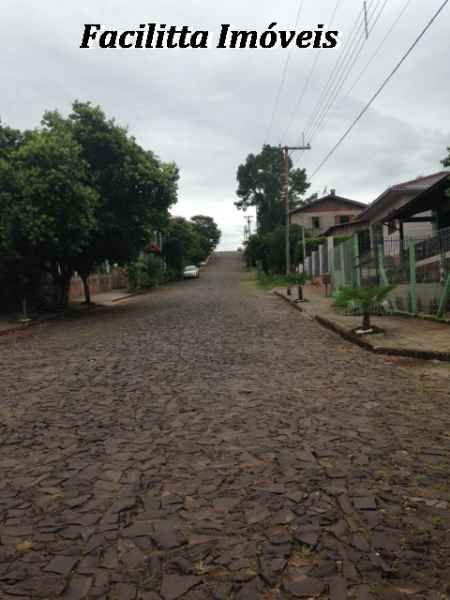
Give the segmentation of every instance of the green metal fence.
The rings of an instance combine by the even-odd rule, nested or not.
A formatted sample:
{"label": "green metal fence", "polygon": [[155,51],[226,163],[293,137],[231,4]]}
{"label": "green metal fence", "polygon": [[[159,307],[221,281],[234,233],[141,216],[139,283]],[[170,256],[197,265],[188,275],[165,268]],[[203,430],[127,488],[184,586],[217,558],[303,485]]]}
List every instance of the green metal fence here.
{"label": "green metal fence", "polygon": [[335,290],[343,286],[364,287],[393,284],[395,288],[388,299],[393,309],[414,313],[424,313],[441,317],[450,316],[450,228],[440,231],[431,238],[414,240],[386,239],[373,240],[369,243],[366,237],[355,235],[349,240],[340,244],[330,251],[330,260],[332,285]]}

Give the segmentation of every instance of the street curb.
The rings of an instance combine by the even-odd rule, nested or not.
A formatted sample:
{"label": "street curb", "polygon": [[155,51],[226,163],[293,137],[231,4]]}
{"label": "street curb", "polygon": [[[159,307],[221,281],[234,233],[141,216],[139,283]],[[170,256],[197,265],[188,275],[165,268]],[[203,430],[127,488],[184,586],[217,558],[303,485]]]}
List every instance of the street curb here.
{"label": "street curb", "polygon": [[144,293],[149,293],[149,291],[145,292],[138,292],[132,293],[112,299],[111,302],[112,303],[120,302],[121,301],[131,298],[141,295],[144,295]]}
{"label": "street curb", "polygon": [[[171,281],[155,287],[140,291],[132,292],[125,295],[111,300],[110,304],[123,301],[132,298],[150,294],[155,293],[156,291],[164,289],[170,285],[174,283],[178,283],[178,281]],[[107,306],[106,304],[102,306]]]}
{"label": "street curb", "polygon": [[[22,332],[29,328],[43,324],[75,315],[77,313],[69,310],[56,314],[30,321],[22,324],[14,325],[7,329],[0,330],[0,337]],[[128,294],[111,300],[111,304],[123,301],[131,298],[149,294],[155,291],[156,287],[148,290]],[[91,307],[80,310],[80,313],[93,311],[102,308],[107,308],[109,305],[100,303],[96,304],[94,303]]]}
{"label": "street curb", "polygon": [[[427,360],[436,360],[444,362],[450,362],[450,352],[441,352],[429,351],[401,348],[392,348],[380,346],[375,346],[344,328],[326,318],[315,315],[313,319],[324,327],[336,333],[345,339],[364,349],[373,353],[394,356],[399,356]],[[278,291],[274,290],[273,293],[301,312],[305,314],[301,307]]]}
{"label": "street curb", "polygon": [[[12,326],[12,327],[0,331],[0,337],[13,334],[22,332],[31,327],[33,327],[46,324],[53,321],[59,320],[76,315],[77,313],[73,311],[67,310],[60,313],[50,315],[46,317],[42,317],[38,319],[32,320],[29,322]],[[90,312],[104,307],[104,305],[98,304],[84,309],[79,312]]]}
{"label": "street curb", "polygon": [[59,319],[63,318],[65,316],[62,314],[53,315],[26,323],[11,326],[10,328],[6,329],[0,331],[0,337],[12,334],[17,332],[21,332],[31,327],[35,326]]}

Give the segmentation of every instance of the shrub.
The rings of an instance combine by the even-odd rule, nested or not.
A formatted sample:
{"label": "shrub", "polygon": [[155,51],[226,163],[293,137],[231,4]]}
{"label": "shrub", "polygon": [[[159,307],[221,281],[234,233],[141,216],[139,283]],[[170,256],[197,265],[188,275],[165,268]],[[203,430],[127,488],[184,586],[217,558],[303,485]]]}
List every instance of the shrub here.
{"label": "shrub", "polygon": [[382,302],[396,286],[378,286],[380,287],[359,288],[343,287],[336,291],[333,295],[335,302],[335,306],[342,308],[349,308],[354,311],[357,310],[361,312],[363,316],[362,330],[371,330],[370,314],[379,310]]}
{"label": "shrub", "polygon": [[161,259],[150,254],[148,255],[141,256],[128,266],[128,277],[129,287],[131,291],[136,291],[142,289],[149,289],[158,286],[164,279],[164,277]]}

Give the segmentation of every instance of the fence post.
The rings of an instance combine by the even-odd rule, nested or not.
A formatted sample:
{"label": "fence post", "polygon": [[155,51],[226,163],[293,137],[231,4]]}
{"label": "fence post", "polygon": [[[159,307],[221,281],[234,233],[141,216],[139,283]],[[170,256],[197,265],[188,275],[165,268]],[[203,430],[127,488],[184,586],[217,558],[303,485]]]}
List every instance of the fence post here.
{"label": "fence post", "polygon": [[329,266],[330,278],[331,285],[332,289],[334,289],[336,284],[335,280],[334,261],[334,239],[335,238],[332,237],[328,238],[327,246]]}
{"label": "fence post", "polygon": [[417,300],[416,277],[416,263],[415,242],[410,241],[408,245],[409,251],[409,259],[410,281],[410,290],[409,288],[410,295],[411,313],[417,313]]}
{"label": "fence post", "polygon": [[318,249],[319,253],[319,276],[321,276],[323,272],[323,265],[324,261],[323,258],[323,254],[324,246],[322,245],[320,245]]}
{"label": "fence post", "polygon": [[358,233],[354,233],[352,240],[353,244],[352,249],[352,261],[353,269],[354,273],[352,279],[352,283],[354,283],[356,287],[360,288],[361,286],[360,257],[359,254],[359,242]]}
{"label": "fence post", "polygon": [[[384,286],[390,285],[384,266],[384,244],[378,244],[377,250],[378,252],[378,266],[380,278],[380,283]],[[394,310],[397,310],[397,302],[395,298],[391,298],[391,305]]]}
{"label": "fence post", "polygon": [[389,283],[384,267],[384,248],[383,244],[378,244],[378,265],[380,278],[383,285],[385,286],[389,285]]}
{"label": "fence post", "polygon": [[438,310],[437,315],[438,318],[442,318],[444,316],[446,305],[450,297],[450,274],[448,274],[446,280],[443,291],[440,301]]}
{"label": "fence post", "polygon": [[341,286],[345,286],[347,285],[346,281],[345,262],[345,256],[344,243],[339,244],[340,259],[341,267],[340,271],[341,273],[340,282]]}

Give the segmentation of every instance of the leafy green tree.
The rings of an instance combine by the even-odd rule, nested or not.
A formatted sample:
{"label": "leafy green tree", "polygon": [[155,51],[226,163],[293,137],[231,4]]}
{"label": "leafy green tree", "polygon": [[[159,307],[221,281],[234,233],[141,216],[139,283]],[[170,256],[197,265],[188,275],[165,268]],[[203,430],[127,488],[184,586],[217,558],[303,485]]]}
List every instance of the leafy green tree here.
{"label": "leafy green tree", "polygon": [[196,215],[190,219],[193,225],[194,230],[200,238],[200,244],[203,257],[199,260],[204,260],[217,246],[221,237],[221,233],[213,218],[205,215]]}
{"label": "leafy green tree", "polygon": [[[258,262],[260,262],[265,273],[283,274],[285,270],[285,225],[280,225],[271,232],[265,234],[258,233],[251,236],[246,245],[245,255],[249,266],[253,266]],[[295,264],[299,262],[298,255],[298,251],[301,247],[300,242],[302,239],[302,227],[298,225],[290,224],[291,250],[291,263]]]}
{"label": "leafy green tree", "polygon": [[[318,249],[320,245],[326,241],[326,238],[322,237],[311,237],[311,233],[305,230],[305,242],[306,256],[311,256],[312,252]],[[303,250],[303,237],[296,240],[296,263],[304,263]]]}
{"label": "leafy green tree", "polygon": [[201,255],[200,239],[193,226],[188,220],[182,217],[173,217],[164,231],[164,235],[163,254],[169,269],[173,269],[180,276],[184,267],[191,262],[195,263],[197,258]]}
{"label": "leafy green tree", "polygon": [[18,149],[24,141],[29,133],[23,133],[19,130],[17,130],[1,124],[0,120],[0,159],[6,159],[11,152]]}
{"label": "leafy green tree", "polygon": [[128,266],[127,271],[129,287],[131,291],[135,291],[143,289],[147,289],[155,287],[163,281],[164,277],[163,269],[160,257],[157,257],[152,254],[144,254]]}
{"label": "leafy green tree", "polygon": [[[268,258],[271,272],[282,274],[284,272],[286,263],[285,250],[286,228],[284,225],[279,225],[270,235],[270,248]],[[291,264],[295,264],[299,262],[297,257],[299,243],[302,238],[302,227],[298,225],[292,224],[290,226],[290,237],[291,241],[290,245],[291,257]]]}
{"label": "leafy green tree", "polygon": [[318,193],[314,193],[312,194],[306,198],[302,199],[301,203],[300,204],[305,206],[319,199]]}
{"label": "leafy green tree", "polygon": [[265,274],[269,273],[269,258],[268,260],[270,249],[270,234],[257,233],[250,236],[249,238],[245,243],[245,247],[244,254],[246,261],[248,267],[256,267],[259,263]]}
{"label": "leafy green tree", "polygon": [[178,168],[172,163],[162,163],[152,152],[144,150],[126,130],[115,123],[114,119],[107,119],[102,109],[89,103],[74,102],[72,112],[67,119],[63,119],[58,112],[48,112],[44,118],[44,125],[51,131],[60,127],[62,123],[70,129],[81,150],[81,156],[89,167],[89,179],[98,196],[95,212],[95,229],[82,253],[78,252],[75,267],[84,283],[86,302],[90,302],[88,277],[94,268],[107,260],[113,263],[124,264],[132,262],[149,242],[155,229],[161,228],[168,221],[168,209],[177,199]]}
{"label": "leafy green tree", "polygon": [[26,140],[5,159],[0,161],[0,202],[2,209],[2,236],[6,245],[26,264],[35,257],[39,257],[41,264],[50,271],[59,292],[57,302],[65,306],[68,299],[68,290],[76,257],[81,254],[88,243],[95,224],[94,212],[98,196],[89,184],[86,165],[81,156],[80,148],[67,128],[61,127],[52,131],[36,131],[28,135]]}
{"label": "leafy green tree", "polygon": [[[238,187],[237,194],[239,199],[235,204],[238,209],[246,210],[248,206],[255,206],[257,211],[259,233],[266,234],[285,222],[285,204],[283,196],[285,167],[283,155],[279,148],[265,145],[260,153],[256,155],[252,154],[248,155],[245,163],[240,165],[237,172]],[[301,201],[301,197],[308,188],[306,173],[304,169],[293,169],[292,161],[289,157],[289,200],[291,208],[298,206]]]}
{"label": "leafy green tree", "polygon": [[395,287],[394,285],[385,286],[362,288],[342,287],[334,293],[335,306],[342,308],[350,308],[360,310],[363,316],[362,329],[365,331],[371,331],[371,325],[370,316],[376,307],[380,305],[383,301]]}

